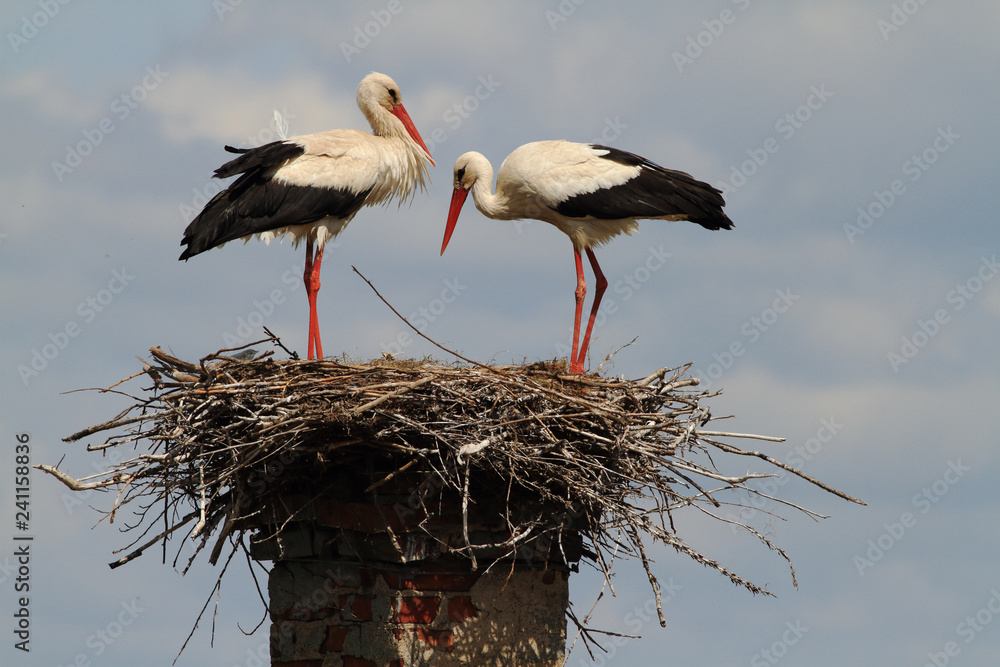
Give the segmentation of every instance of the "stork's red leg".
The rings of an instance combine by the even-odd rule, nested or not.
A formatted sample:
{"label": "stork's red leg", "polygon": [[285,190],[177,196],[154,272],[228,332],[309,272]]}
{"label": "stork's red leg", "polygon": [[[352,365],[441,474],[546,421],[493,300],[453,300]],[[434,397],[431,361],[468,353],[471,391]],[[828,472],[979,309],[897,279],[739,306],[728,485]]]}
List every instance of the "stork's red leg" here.
{"label": "stork's red leg", "polygon": [[307,238],[306,245],[306,260],[303,278],[310,309],[307,359],[323,358],[322,347],[318,324],[318,318],[316,306],[318,292],[321,286],[320,277],[321,266],[324,247],[320,245],[314,252],[313,240]]}
{"label": "stork's red leg", "polygon": [[314,251],[312,238],[306,240],[306,258],[303,278],[310,309],[307,359],[323,358],[322,347],[319,332],[316,305],[317,294],[320,287],[320,271],[324,247],[322,245]]}
{"label": "stork's red leg", "polygon": [[[583,372],[583,365],[589,346],[591,336],[595,321],[603,295],[608,285],[605,277],[592,250],[588,247],[586,251],[595,275],[595,294],[592,309],[583,341],[580,347],[579,354],[576,365],[580,369],[576,372]],[[580,279],[582,282],[582,270],[580,273]],[[579,253],[577,253],[577,258],[580,258]],[[581,263],[578,261],[578,269]]]}
{"label": "stork's red leg", "polygon": [[583,373],[582,358],[578,360],[577,354],[583,303],[586,292],[586,286],[584,278],[582,263],[582,258],[578,249],[574,246],[576,272],[577,274],[577,286],[575,292],[575,300],[576,302],[574,326],[570,359],[570,373]]}
{"label": "stork's red leg", "polygon": [[312,240],[307,238],[306,243],[306,256],[303,277],[303,281],[310,307],[308,334],[308,343],[307,358],[312,359],[314,355],[314,324],[312,306],[313,301],[311,284],[312,278],[313,248],[313,244]]}
{"label": "stork's red leg", "polygon": [[318,321],[318,314],[316,308],[317,295],[321,285],[320,277],[321,267],[325,246],[320,244],[315,253],[312,269],[313,273],[312,286],[313,284],[313,291],[312,300],[310,305],[313,324],[316,358],[321,359],[324,357]]}

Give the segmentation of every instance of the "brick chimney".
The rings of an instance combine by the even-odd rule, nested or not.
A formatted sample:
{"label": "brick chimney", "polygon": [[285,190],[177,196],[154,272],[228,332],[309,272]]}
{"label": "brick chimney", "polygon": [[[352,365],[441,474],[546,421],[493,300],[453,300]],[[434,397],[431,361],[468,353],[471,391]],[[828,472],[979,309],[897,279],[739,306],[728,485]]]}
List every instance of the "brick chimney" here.
{"label": "brick chimney", "polygon": [[[332,485],[337,490],[316,498],[289,498],[264,522],[256,518],[262,539],[254,541],[251,552],[256,559],[274,561],[269,580],[272,667],[392,667],[470,665],[562,665],[565,658],[569,568],[580,558],[581,544],[577,533],[565,531],[558,547],[542,539],[527,539],[512,548],[510,532],[503,518],[506,504],[480,497],[470,502],[467,526],[463,520],[461,499],[435,475],[401,475],[370,493],[359,492],[359,482],[384,479],[384,473]],[[460,553],[466,532],[473,544],[494,546],[476,550],[475,565],[467,552]]]}

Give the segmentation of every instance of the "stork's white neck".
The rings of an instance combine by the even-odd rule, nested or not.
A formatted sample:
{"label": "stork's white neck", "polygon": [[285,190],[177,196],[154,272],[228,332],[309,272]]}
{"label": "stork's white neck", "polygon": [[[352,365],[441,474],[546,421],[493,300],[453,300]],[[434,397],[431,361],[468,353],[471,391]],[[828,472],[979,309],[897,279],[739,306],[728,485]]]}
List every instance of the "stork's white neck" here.
{"label": "stork's white neck", "polygon": [[520,216],[512,216],[509,198],[505,192],[498,186],[497,194],[493,194],[492,187],[494,172],[491,164],[482,154],[476,154],[466,168],[475,171],[476,177],[471,188],[471,193],[477,209],[484,215],[492,219],[505,220],[515,219]]}

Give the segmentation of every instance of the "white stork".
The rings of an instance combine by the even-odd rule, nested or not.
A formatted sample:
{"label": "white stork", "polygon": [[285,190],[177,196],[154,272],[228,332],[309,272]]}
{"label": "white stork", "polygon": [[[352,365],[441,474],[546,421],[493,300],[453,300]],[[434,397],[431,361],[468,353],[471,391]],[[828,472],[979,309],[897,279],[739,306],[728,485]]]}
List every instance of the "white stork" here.
{"label": "white stork", "polygon": [[213,172],[218,179],[240,174],[239,178],[212,199],[185,230],[181,245],[186,246],[179,259],[183,260],[240,237],[246,241],[255,234],[268,243],[277,236],[290,233],[295,247],[304,238],[306,243],[304,282],[310,306],[308,358],[323,357],[316,307],[324,245],[342,231],[361,207],[386,202],[395,196],[402,203],[425,185],[426,162],[435,163],[402,103],[399,87],[389,76],[372,72],[359,83],[356,102],[372,127],[372,134],[350,128],[297,136],[246,150],[225,146],[226,151],[241,154]]}
{"label": "white stork", "polygon": [[[470,190],[476,206],[486,217],[499,220],[536,219],[552,224],[570,237],[574,247],[577,280],[575,317],[570,362],[570,373],[582,373],[596,315],[607,283],[592,249],[623,233],[630,234],[637,229],[636,219],[688,220],[711,230],[731,229],[733,225],[722,209],[725,203],[720,191],[681,172],[663,168],[637,155],[605,146],[556,140],[528,143],[514,150],[501,164],[495,194],[491,194],[493,169],[489,161],[479,152],[468,152],[459,157],[454,166],[454,189],[441,251],[443,255],[453,233],[461,209]],[[580,250],[585,250],[595,275],[596,291],[586,333],[578,350],[583,301],[586,291]]]}

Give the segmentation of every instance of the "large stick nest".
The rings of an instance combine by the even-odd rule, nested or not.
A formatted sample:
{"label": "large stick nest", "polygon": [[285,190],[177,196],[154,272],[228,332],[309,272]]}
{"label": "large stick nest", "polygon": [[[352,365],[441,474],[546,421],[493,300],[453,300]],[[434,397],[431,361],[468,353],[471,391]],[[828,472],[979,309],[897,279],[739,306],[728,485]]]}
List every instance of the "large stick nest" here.
{"label": "large stick nest", "polygon": [[[750,482],[783,469],[850,501],[860,502],[764,454],[722,442],[735,439],[781,440],[708,429],[714,418],[704,403],[715,394],[695,390],[698,380],[684,377],[687,367],[660,370],[638,381],[567,374],[560,363],[494,367],[386,360],[360,364],[329,360],[275,360],[270,351],[254,359],[217,353],[191,364],[154,348],[141,376],[152,381],[128,408],[110,420],[65,438],[70,442],[104,432],[105,440],[86,449],[117,452],[106,472],[78,480],[51,466],[39,466],[76,490],[97,489],[117,492],[111,507],[103,512],[111,522],[124,507],[139,517],[124,522],[133,540],[115,568],[185,527],[193,552],[184,571],[208,546],[213,564],[227,540],[235,547],[254,524],[249,519],[288,496],[321,490],[323,480],[363,466],[374,454],[392,465],[367,491],[403,472],[431,477],[459,499],[467,522],[469,505],[477,503],[478,479],[498,480],[506,486],[508,539],[503,543],[513,556],[526,541],[549,538],[556,545],[569,529],[582,535],[584,553],[608,575],[614,558],[633,557],[641,560],[659,602],[658,587],[644,549],[651,540],[670,546],[755,593],[771,594],[686,544],[674,528],[674,513],[694,507],[724,522],[719,505],[755,492]],[[454,555],[474,558],[485,546],[470,540],[467,526],[463,543],[450,547]],[[739,524],[787,560],[787,555],[760,532]],[[729,474],[722,470],[748,470],[747,458],[766,466],[764,471]],[[786,501],[787,507],[820,516]],[[288,468],[278,476],[268,467]],[[267,486],[253,483],[267,476]]]}

